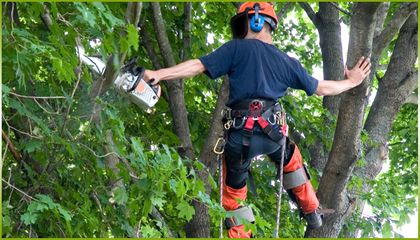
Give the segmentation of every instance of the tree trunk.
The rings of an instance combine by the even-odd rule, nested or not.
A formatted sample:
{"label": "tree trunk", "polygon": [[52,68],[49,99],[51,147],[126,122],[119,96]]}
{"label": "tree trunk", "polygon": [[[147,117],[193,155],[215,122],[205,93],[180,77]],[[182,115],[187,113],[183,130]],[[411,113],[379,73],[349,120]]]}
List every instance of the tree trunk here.
{"label": "tree trunk", "polygon": [[[305,236],[310,237],[337,237],[341,229],[343,221],[352,205],[351,201],[347,198],[346,187],[352,173],[355,163],[359,157],[360,141],[360,136],[367,98],[367,93],[369,81],[365,80],[362,84],[344,94],[341,99],[336,131],[334,138],[334,143],[318,189],[318,194],[322,207],[335,209],[335,214],[327,215],[324,219],[324,224],[321,228],[313,230],[308,229]],[[372,43],[375,25],[375,18],[379,3],[357,3],[354,8],[351,24],[349,51],[347,62],[349,68],[352,68],[361,56],[369,56],[372,48]]]}
{"label": "tree trunk", "polygon": [[[330,3],[319,3],[319,11],[315,16],[314,23],[319,33],[323,64],[323,71],[324,79],[335,80],[343,79],[344,69],[341,38],[341,29],[339,15],[339,11],[335,6]],[[321,139],[317,139],[315,144],[309,147],[309,149],[311,156],[311,165],[319,171],[322,172],[327,161],[329,149],[322,143]],[[338,96],[327,96],[323,98],[323,105],[331,114],[336,115],[338,114],[338,109],[340,101],[340,95]],[[325,118],[325,124],[328,125],[335,124],[330,120]]]}
{"label": "tree trunk", "polygon": [[[187,111],[184,98],[184,87],[183,80],[173,80],[165,82],[169,92],[169,105],[174,123],[174,131],[180,141],[180,145],[178,149],[179,154],[183,157],[187,157],[191,159],[195,159],[195,157],[190,136],[190,132],[188,124]],[[176,64],[169,40],[168,39],[159,3],[151,3],[153,19],[154,19],[153,23],[156,31],[156,36],[166,67],[174,66]],[[195,213],[192,219],[186,224],[186,231],[187,237],[210,237],[210,221],[207,207],[202,203],[194,199],[192,203],[195,209]],[[199,178],[205,183],[206,189],[210,189],[207,180],[207,173],[200,171],[198,173]]]}
{"label": "tree trunk", "polygon": [[[418,76],[417,72],[414,72],[414,66],[417,59],[418,44],[417,31],[417,14],[412,14],[401,29],[392,57],[385,75],[379,83],[379,88],[363,129],[367,132],[369,139],[368,146],[366,146],[365,166],[355,168],[355,173],[363,182],[362,187],[359,191],[363,193],[369,192],[371,188],[368,182],[375,179],[380,172],[385,161],[388,160],[388,147],[387,143],[392,125],[394,119],[400,108],[405,102],[409,95],[416,89]],[[365,203],[359,203],[362,207]]]}

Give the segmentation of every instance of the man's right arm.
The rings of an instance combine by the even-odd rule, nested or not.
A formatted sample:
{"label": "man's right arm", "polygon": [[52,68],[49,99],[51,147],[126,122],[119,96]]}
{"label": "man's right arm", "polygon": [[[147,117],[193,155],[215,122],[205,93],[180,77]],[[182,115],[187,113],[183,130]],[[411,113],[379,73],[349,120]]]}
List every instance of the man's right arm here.
{"label": "man's right arm", "polygon": [[329,96],[336,95],[355,87],[362,83],[365,78],[369,75],[370,71],[370,66],[371,66],[369,58],[361,57],[358,62],[353,69],[349,70],[345,67],[345,74],[348,79],[337,81],[327,80],[319,81],[316,91],[316,94],[320,96]]}
{"label": "man's right arm", "polygon": [[192,77],[204,72],[206,69],[202,62],[198,59],[192,59],[168,68],[163,68],[155,71],[151,70],[145,70],[144,80],[149,81],[153,84],[157,84],[161,80],[171,80]]}

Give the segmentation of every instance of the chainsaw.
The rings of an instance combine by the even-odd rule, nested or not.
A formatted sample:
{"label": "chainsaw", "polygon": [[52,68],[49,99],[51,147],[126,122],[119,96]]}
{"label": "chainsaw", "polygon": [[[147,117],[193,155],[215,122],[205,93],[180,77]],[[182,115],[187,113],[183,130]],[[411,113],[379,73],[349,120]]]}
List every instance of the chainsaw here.
{"label": "chainsaw", "polygon": [[122,68],[120,73],[114,81],[114,86],[118,92],[127,97],[133,102],[141,108],[145,109],[153,107],[158,101],[160,97],[161,91],[160,85],[152,85],[148,83],[143,79],[145,70],[143,67],[137,66],[135,65],[136,59],[132,59]]}
{"label": "chainsaw", "polygon": [[[145,70],[143,67],[136,66],[136,62],[137,58],[133,58],[124,66],[122,68],[119,74],[113,83],[118,92],[127,97],[138,106],[143,109],[147,109],[153,107],[158,101],[160,97],[161,93],[161,89],[159,85],[152,85],[147,83],[143,78]],[[100,75],[104,74],[106,66],[106,64],[99,58],[91,56],[87,56],[83,47],[79,45],[76,48],[76,53],[81,61],[89,67],[93,71],[97,74]]]}

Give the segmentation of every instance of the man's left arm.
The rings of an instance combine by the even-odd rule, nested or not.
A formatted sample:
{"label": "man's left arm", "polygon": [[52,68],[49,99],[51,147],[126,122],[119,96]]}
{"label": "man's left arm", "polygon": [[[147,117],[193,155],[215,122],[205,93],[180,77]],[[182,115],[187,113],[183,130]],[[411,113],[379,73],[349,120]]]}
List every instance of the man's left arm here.
{"label": "man's left arm", "polygon": [[369,75],[370,71],[370,66],[371,66],[369,58],[361,57],[353,69],[349,70],[345,65],[345,75],[348,79],[336,81],[332,80],[327,80],[319,81],[317,88],[315,93],[320,96],[328,96],[337,95],[341,93],[357,86],[362,83],[365,78]]}

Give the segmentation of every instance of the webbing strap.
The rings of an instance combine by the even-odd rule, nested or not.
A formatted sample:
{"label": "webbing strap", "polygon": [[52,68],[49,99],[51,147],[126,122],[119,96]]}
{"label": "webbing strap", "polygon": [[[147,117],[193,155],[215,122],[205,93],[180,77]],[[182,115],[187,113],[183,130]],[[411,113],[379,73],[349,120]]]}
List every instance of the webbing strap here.
{"label": "webbing strap", "polygon": [[306,172],[303,166],[302,167],[294,171],[289,173],[285,173],[283,176],[283,185],[286,190],[292,189],[304,184],[308,181],[308,177]]}
{"label": "webbing strap", "polygon": [[225,224],[227,229],[244,224],[244,220],[251,223],[255,222],[255,218],[252,209],[248,207],[242,207],[232,211],[227,211],[227,217],[225,220]]}
{"label": "webbing strap", "polygon": [[[255,123],[254,119],[252,117],[248,117],[250,118],[247,118],[243,129],[242,146],[242,154],[241,161],[248,158],[249,151],[250,147],[250,140],[252,136]],[[257,193],[255,183],[253,179],[253,175],[249,169],[248,171],[250,190],[254,195],[254,196],[258,196]]]}

